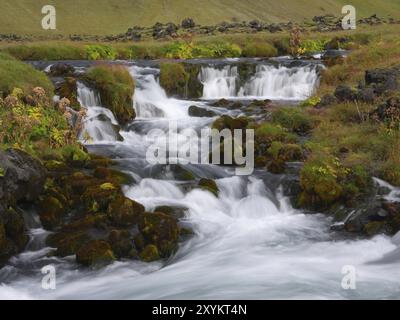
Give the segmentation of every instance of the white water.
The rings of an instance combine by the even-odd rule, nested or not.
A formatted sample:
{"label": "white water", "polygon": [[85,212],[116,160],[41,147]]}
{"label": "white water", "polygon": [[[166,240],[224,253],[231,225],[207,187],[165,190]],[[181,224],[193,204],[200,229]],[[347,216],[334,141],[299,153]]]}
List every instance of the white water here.
{"label": "white water", "polygon": [[[109,109],[102,107],[99,95],[93,90],[89,88],[82,83],[78,81],[77,86],[78,100],[82,107],[86,108],[86,116],[84,120],[83,127],[80,133],[79,140],[86,142],[113,142],[117,141],[117,135],[112,125],[119,125],[113,114]],[[102,121],[98,117],[103,117]]]}
{"label": "white water", "polygon": [[283,66],[276,67],[271,65],[256,65],[256,72],[242,87],[238,87],[239,79],[238,67],[229,65],[222,68],[212,67],[203,67],[199,76],[200,81],[204,84],[203,95],[203,99],[209,99],[232,98],[238,97],[252,99],[292,100],[304,100],[311,96],[315,87],[317,86],[319,78],[317,68],[313,66],[296,67],[290,68]]}
{"label": "white water", "polygon": [[[222,167],[200,168],[204,174],[212,169],[216,174],[226,176],[216,180],[221,193],[218,198],[208,192],[197,189],[187,191],[180,182],[171,180],[167,172],[162,180],[147,175],[144,170],[143,158],[147,146],[144,138],[146,131],[154,127],[165,129],[169,119],[179,120],[181,126],[203,127],[210,122],[186,116],[187,102],[168,98],[155,80],[154,75],[143,75],[144,69],[132,69],[132,73],[138,82],[135,103],[137,109],[149,103],[143,110],[142,119],[137,120],[140,130],[121,132],[126,141],[109,144],[123,149],[124,160],[133,166],[131,171],[138,183],[123,188],[126,195],[144,204],[147,210],[152,210],[161,204],[187,208],[184,222],[193,228],[195,236],[181,245],[176,255],[164,263],[160,262],[148,264],[136,261],[117,262],[103,270],[91,270],[79,268],[71,257],[64,259],[45,257],[49,249],[41,247],[46,232],[36,222],[32,222],[32,241],[26,252],[12,259],[11,264],[0,270],[0,280],[5,282],[0,288],[0,298],[35,299],[276,299],[323,299],[400,298],[400,235],[393,238],[378,236],[370,240],[344,240],[329,229],[332,220],[324,215],[310,215],[293,209],[279,190],[270,189],[268,181],[255,177],[242,177],[232,176]],[[48,291],[41,289],[41,267],[53,263],[57,268],[57,289]],[[357,275],[356,290],[344,290],[341,286],[342,268],[347,265],[355,266]],[[89,93],[82,87],[80,93],[81,103],[91,109],[100,105],[93,92]],[[398,189],[386,185],[391,191],[390,196],[398,197]],[[154,111],[155,108],[165,111],[164,118]],[[165,104],[172,106],[177,112],[169,112]],[[19,270],[28,268],[29,272]]]}

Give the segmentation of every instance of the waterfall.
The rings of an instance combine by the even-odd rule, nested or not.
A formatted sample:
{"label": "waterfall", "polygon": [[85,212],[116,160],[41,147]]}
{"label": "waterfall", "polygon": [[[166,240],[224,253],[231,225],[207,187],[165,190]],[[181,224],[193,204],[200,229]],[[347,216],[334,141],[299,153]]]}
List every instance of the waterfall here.
{"label": "waterfall", "polygon": [[[203,97],[205,99],[236,98],[266,99],[279,100],[304,100],[311,96],[318,82],[319,77],[317,68],[314,66],[290,67],[281,66],[277,67],[270,65],[257,65],[255,74],[249,79],[240,79],[237,66],[226,66],[222,69],[215,67],[203,67],[198,78],[204,84]],[[239,87],[239,82],[244,82],[243,86]]]}
{"label": "waterfall", "polygon": [[78,82],[77,87],[78,100],[82,107],[86,109],[86,116],[83,122],[83,127],[79,135],[79,139],[85,143],[110,142],[114,142],[120,139],[118,122],[110,110],[101,106],[101,102],[99,94],[92,89],[87,87],[84,83]]}
{"label": "waterfall", "polygon": [[134,106],[138,118],[184,118],[188,116],[188,107],[190,106],[190,102],[169,98],[157,80],[157,77],[159,73],[158,69],[133,66],[129,70],[136,83],[136,87],[134,99]]}
{"label": "waterfall", "polygon": [[199,75],[199,80],[203,83],[204,87],[203,92],[203,97],[207,99],[216,99],[236,96],[237,91],[236,88],[236,83],[239,75],[237,67],[228,65],[221,69],[213,67],[203,67]]}

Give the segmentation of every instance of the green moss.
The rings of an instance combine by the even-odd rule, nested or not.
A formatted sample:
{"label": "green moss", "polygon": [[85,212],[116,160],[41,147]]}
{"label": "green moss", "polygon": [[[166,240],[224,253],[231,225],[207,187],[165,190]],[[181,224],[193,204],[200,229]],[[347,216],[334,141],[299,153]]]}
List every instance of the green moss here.
{"label": "green moss", "polygon": [[144,206],[139,203],[127,198],[122,194],[115,199],[111,201],[107,209],[107,216],[109,217],[113,224],[118,225],[116,226],[126,227],[130,226],[139,221],[140,217],[144,212],[145,210]]}
{"label": "green moss", "polygon": [[41,222],[44,228],[48,230],[52,230],[56,227],[60,225],[62,217],[66,212],[66,209],[62,203],[56,198],[52,196],[48,196],[39,201],[39,214]]}
{"label": "green moss", "polygon": [[176,95],[184,97],[187,96],[188,88],[189,75],[184,68],[183,64],[179,63],[160,63],[160,84],[164,89],[168,95]]}
{"label": "green moss", "polygon": [[305,163],[301,171],[300,180],[301,186],[303,190],[299,198],[299,202],[300,206],[319,208],[325,208],[341,198],[343,195],[343,187],[340,182],[340,181],[344,179],[348,173],[340,164],[337,159],[326,154],[321,154],[308,159]]}
{"label": "green moss", "polygon": [[179,236],[179,228],[176,219],[173,218],[163,213],[154,212],[156,213],[146,213],[141,216],[139,223],[139,229],[144,238],[145,242],[148,244],[152,244],[156,246],[159,252],[161,257],[167,257],[173,253],[176,249]]}
{"label": "green moss", "polygon": [[14,59],[4,54],[0,55],[0,93],[3,93],[4,96],[11,93],[14,88],[20,88],[27,94],[32,92],[35,87],[40,87],[44,88],[46,92],[50,95],[54,92],[54,88],[51,82],[44,73],[37,70],[32,66],[22,62]]}
{"label": "green moss", "polygon": [[49,235],[46,240],[46,244],[57,249],[56,254],[58,256],[63,257],[75,254],[79,249],[81,247],[91,239],[85,232],[81,231],[77,231],[75,232],[62,232]]}
{"label": "green moss", "polygon": [[86,56],[88,60],[114,60],[117,58],[117,54],[118,54],[116,49],[109,45],[99,44],[95,44],[97,45],[86,45],[85,48],[86,52]]}
{"label": "green moss", "polygon": [[272,113],[272,117],[273,121],[283,127],[291,131],[301,134],[305,134],[309,132],[313,126],[312,122],[309,115],[308,115],[302,110],[298,108],[292,107],[288,107],[286,108],[280,108]]}
{"label": "green moss", "polygon": [[254,42],[246,44],[242,51],[242,56],[247,57],[273,57],[278,55],[278,50],[272,45],[268,43],[267,43]]}
{"label": "green moss", "polygon": [[123,125],[135,118],[135,112],[133,106],[134,82],[127,69],[121,66],[100,65],[89,69],[85,77],[89,82],[93,83],[96,88],[99,92],[103,106],[110,109],[118,120],[121,125]]}
{"label": "green moss", "polygon": [[315,107],[321,102],[321,98],[318,96],[314,96],[307,99],[300,103],[300,107]]}
{"label": "green moss", "polygon": [[115,259],[115,257],[110,246],[106,241],[100,240],[93,240],[83,245],[77,252],[76,255],[76,261],[81,264],[87,266],[92,266],[98,264],[107,264],[113,262]]}
{"label": "green moss", "polygon": [[160,255],[156,246],[154,245],[147,245],[140,254],[141,261],[142,260],[146,262],[152,262],[160,259]]}
{"label": "green moss", "polygon": [[219,189],[215,181],[211,179],[207,179],[203,178],[199,180],[198,186],[202,189],[208,191],[215,195],[217,197],[218,197],[219,191]]}

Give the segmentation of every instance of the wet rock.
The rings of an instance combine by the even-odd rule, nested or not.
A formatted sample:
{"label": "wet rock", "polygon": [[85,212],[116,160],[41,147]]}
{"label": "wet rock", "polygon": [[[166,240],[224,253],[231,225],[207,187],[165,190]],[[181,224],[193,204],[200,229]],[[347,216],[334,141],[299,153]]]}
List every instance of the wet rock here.
{"label": "wet rock", "polygon": [[122,227],[127,227],[131,226],[139,221],[140,216],[144,213],[145,209],[144,206],[134,201],[124,197],[122,194],[115,199],[111,201],[109,205],[107,210],[107,214],[110,219],[114,225]]}
{"label": "wet rock", "polygon": [[217,198],[219,194],[219,189],[215,181],[211,179],[201,178],[198,184],[198,186],[202,189],[208,191],[215,195]]}
{"label": "wet rock", "polygon": [[154,245],[147,245],[144,249],[140,254],[141,261],[142,260],[146,262],[152,262],[160,259],[160,255],[156,246]]}
{"label": "wet rock", "polygon": [[12,205],[20,201],[32,201],[36,200],[43,189],[47,173],[47,171],[41,163],[23,151],[15,149],[9,149],[4,152],[0,152],[0,166],[2,173],[0,177],[0,201],[4,204]]}
{"label": "wet rock", "polygon": [[75,78],[71,77],[66,77],[64,81],[59,88],[55,89],[60,97],[61,98],[67,98],[70,102],[70,106],[75,110],[79,110],[80,108],[80,104],[77,97],[78,97],[77,90],[77,81]]}
{"label": "wet rock", "polygon": [[216,116],[216,113],[214,111],[199,107],[195,106],[190,106],[188,111],[189,115],[189,116],[196,117],[212,117]]}
{"label": "wet rock", "polygon": [[123,258],[136,258],[138,253],[135,248],[133,238],[128,230],[112,230],[108,237],[108,241],[116,257],[120,259]]}
{"label": "wet rock", "polygon": [[224,129],[228,129],[232,130],[237,129],[241,129],[243,130],[247,128],[248,124],[249,123],[247,118],[243,117],[235,118],[233,118],[227,115],[224,115],[219,118],[213,123],[212,128],[221,131]]}
{"label": "wet rock", "polygon": [[50,67],[50,73],[49,71],[50,76],[57,77],[62,77],[71,76],[74,74],[75,70],[73,66],[67,63],[60,62],[55,64]]}
{"label": "wet rock", "polygon": [[171,216],[175,218],[176,219],[180,219],[184,217],[187,210],[187,208],[183,207],[162,206],[161,206],[159,206],[154,209],[154,212],[160,212]]}
{"label": "wet rock", "polygon": [[170,165],[169,168],[173,174],[175,179],[177,180],[184,181],[190,181],[195,179],[195,175],[192,172],[185,168],[181,165],[177,165],[173,164],[175,165]]}
{"label": "wet rock", "polygon": [[77,251],[76,256],[76,261],[80,264],[86,266],[101,265],[108,264],[114,261],[115,259],[114,255],[110,246],[106,241],[100,240],[92,240],[84,245]]}
{"label": "wet rock", "polygon": [[155,213],[146,213],[142,215],[139,224],[139,229],[144,238],[145,243],[155,245],[157,248],[161,257],[167,257],[171,255],[175,250],[177,246],[179,235],[179,228],[176,219],[167,215],[163,213],[153,212]]}
{"label": "wet rock", "polygon": [[90,241],[91,237],[84,231],[78,231],[76,232],[62,232],[49,235],[46,241],[47,245],[57,249],[56,255],[62,257],[73,255],[86,243]]}
{"label": "wet rock", "polygon": [[52,196],[47,196],[42,199],[39,202],[38,214],[39,214],[41,222],[43,226],[46,230],[53,230],[61,224],[63,215],[66,214],[66,208],[56,197]]}

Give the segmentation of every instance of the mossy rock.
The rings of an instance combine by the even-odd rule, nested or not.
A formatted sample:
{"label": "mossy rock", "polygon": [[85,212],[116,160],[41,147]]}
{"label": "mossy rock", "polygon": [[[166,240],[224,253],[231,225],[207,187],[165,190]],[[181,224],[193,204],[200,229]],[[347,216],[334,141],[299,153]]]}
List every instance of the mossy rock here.
{"label": "mossy rock", "polygon": [[215,181],[211,179],[201,178],[198,184],[198,186],[202,189],[208,191],[215,195],[217,198],[219,194],[219,189]]}
{"label": "mossy rock", "polygon": [[267,168],[268,171],[274,174],[281,174],[285,172],[286,167],[285,162],[279,159],[274,159],[268,163]]}
{"label": "mossy rock", "polygon": [[73,255],[79,250],[79,248],[92,239],[85,231],[78,231],[76,232],[61,232],[49,235],[46,240],[46,244],[57,249],[56,255],[62,257]]}
{"label": "mossy rock", "polygon": [[146,213],[142,215],[139,224],[139,229],[144,238],[145,242],[148,244],[154,244],[158,249],[162,257],[167,257],[172,254],[175,250],[177,246],[179,235],[179,227],[177,223],[177,220],[163,213],[156,212],[152,213]]}
{"label": "mossy rock", "polygon": [[233,118],[227,115],[223,115],[214,122],[212,126],[213,129],[218,129],[216,130],[221,131],[224,129],[234,130],[235,129],[239,129],[243,130],[246,129],[249,123],[248,119],[245,117]]}
{"label": "mossy rock", "polygon": [[285,162],[288,161],[299,161],[303,160],[303,154],[302,150],[300,146],[296,144],[286,144],[282,146],[283,147],[279,150],[278,157],[278,158]]}
{"label": "mossy rock", "polygon": [[185,215],[185,211],[188,209],[184,207],[160,206],[159,206],[154,209],[154,212],[159,212],[164,213],[173,217],[177,219],[180,219],[184,217]]}
{"label": "mossy rock", "polygon": [[77,251],[76,256],[76,261],[80,264],[85,266],[102,265],[111,263],[116,259],[110,246],[106,241],[102,240],[92,240],[85,244]]}
{"label": "mossy rock", "polygon": [[364,229],[363,231],[369,236],[374,236],[380,233],[384,230],[385,224],[385,222],[381,221],[372,221],[374,222],[370,222],[365,225],[364,224]]}
{"label": "mossy rock", "polygon": [[95,212],[104,211],[108,210],[109,204],[114,200],[121,196],[122,194],[121,190],[113,185],[109,183],[104,183],[102,184],[98,184],[89,186],[83,194],[81,199],[87,209],[91,212]]}
{"label": "mossy rock", "polygon": [[98,213],[94,214],[88,214],[83,217],[76,220],[70,222],[62,227],[62,232],[69,232],[84,231],[88,230],[92,228],[99,230],[103,229],[106,230],[107,228],[109,223],[107,215],[103,213]]}
{"label": "mossy rock", "polygon": [[190,76],[186,71],[184,65],[180,63],[160,63],[160,84],[167,94],[171,96],[175,96],[186,97],[188,92],[188,83]]}
{"label": "mossy rock", "polygon": [[60,225],[62,221],[62,217],[66,214],[66,207],[56,197],[52,196],[45,196],[39,201],[38,212],[42,224],[45,229],[49,230],[53,230]]}
{"label": "mossy rock", "polygon": [[48,171],[53,172],[67,172],[69,169],[65,162],[61,161],[53,160],[49,160],[44,162],[44,165]]}
{"label": "mossy rock", "polygon": [[117,119],[120,125],[124,125],[133,120],[136,116],[133,106],[133,99],[135,84],[126,67],[121,66],[111,65],[99,65],[90,69],[85,76],[85,79],[89,82],[93,84],[100,94],[101,101],[103,106],[111,110]]}
{"label": "mossy rock", "polygon": [[128,230],[112,230],[109,234],[108,238],[108,242],[110,245],[116,257],[120,259],[123,258],[136,258],[138,254],[135,248],[133,238]]}
{"label": "mossy rock", "polygon": [[141,215],[143,214],[145,210],[144,206],[128,198],[121,194],[109,203],[107,211],[107,215],[113,224],[117,226],[123,227],[127,227],[132,225],[138,222]]}
{"label": "mossy rock", "polygon": [[140,258],[145,262],[151,262],[156,261],[160,259],[160,255],[158,250],[156,246],[154,245],[147,245],[140,254]]}
{"label": "mossy rock", "polygon": [[[6,237],[13,242],[18,252],[22,251],[25,247],[29,241],[29,237],[26,231],[25,222],[21,212],[18,211],[13,208],[10,208],[4,212],[3,218],[4,228]],[[1,239],[1,234],[0,237]]]}
{"label": "mossy rock", "polygon": [[117,185],[125,185],[132,184],[135,180],[129,175],[120,171],[105,167],[97,167],[94,172],[93,175],[97,178],[106,180],[116,184]]}
{"label": "mossy rock", "polygon": [[170,169],[173,173],[176,180],[185,181],[190,181],[195,180],[196,177],[195,176],[192,172],[188,170],[181,165],[177,165],[173,164],[174,165],[170,165]]}
{"label": "mossy rock", "polygon": [[8,245],[8,243],[6,235],[5,228],[3,223],[0,223],[0,256],[4,255],[5,254],[4,250],[5,251]]}
{"label": "mossy rock", "polygon": [[194,99],[201,98],[203,94],[203,84],[199,81],[198,76],[200,72],[201,68],[201,66],[199,65],[186,63],[184,66],[186,74],[187,74],[187,84],[186,88],[187,88],[185,99],[186,98]]}
{"label": "mossy rock", "polygon": [[70,102],[71,107],[76,110],[79,110],[81,106],[78,100],[77,87],[77,81],[75,78],[71,77],[66,77],[64,82],[61,85],[61,86],[58,91],[60,98],[67,98]]}

